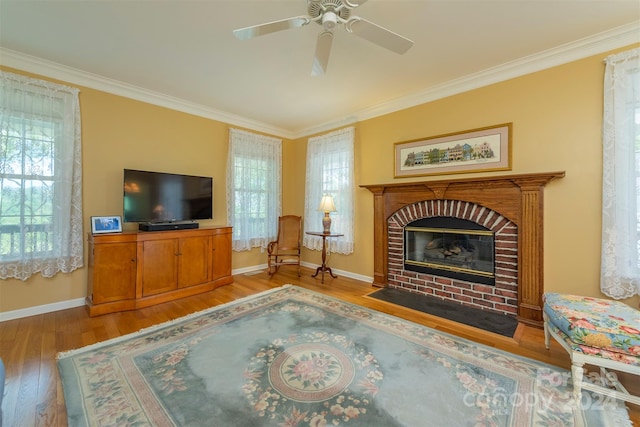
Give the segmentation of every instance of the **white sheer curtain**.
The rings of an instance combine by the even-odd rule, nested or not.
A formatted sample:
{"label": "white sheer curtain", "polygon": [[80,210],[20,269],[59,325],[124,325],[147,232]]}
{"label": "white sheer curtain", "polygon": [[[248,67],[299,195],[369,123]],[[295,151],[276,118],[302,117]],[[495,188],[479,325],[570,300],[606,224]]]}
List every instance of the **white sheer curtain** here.
{"label": "white sheer curtain", "polygon": [[233,226],[232,248],[236,251],[249,250],[254,247],[260,247],[265,249],[270,241],[276,240],[278,219],[281,213],[281,180],[282,158],[282,140],[237,129],[230,129],[229,152],[227,166],[227,216],[229,225]]}
{"label": "white sheer curtain", "polygon": [[601,272],[601,289],[604,294],[615,299],[627,298],[640,293],[640,49],[634,49],[606,57],[604,89],[603,158],[603,208]]}
{"label": "white sheer curtain", "polygon": [[[333,195],[337,212],[330,213],[332,220],[331,231],[345,235],[339,238],[326,239],[329,251],[344,254],[353,253],[354,241],[354,139],[355,131],[353,127],[349,127],[324,135],[308,139],[306,167],[305,214],[304,231],[321,231],[324,213],[316,211],[324,194]],[[322,250],[322,238],[305,234],[303,238],[303,245],[309,249]]]}
{"label": "white sheer curtain", "polygon": [[37,273],[50,278],[58,272],[70,272],[83,266],[81,136],[80,110],[77,89],[6,72],[0,72],[0,279],[15,278],[24,280]]}

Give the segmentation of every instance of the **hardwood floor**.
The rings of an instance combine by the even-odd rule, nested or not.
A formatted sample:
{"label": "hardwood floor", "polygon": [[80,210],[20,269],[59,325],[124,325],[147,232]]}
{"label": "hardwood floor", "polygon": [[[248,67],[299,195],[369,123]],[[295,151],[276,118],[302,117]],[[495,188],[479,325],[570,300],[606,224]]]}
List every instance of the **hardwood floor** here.
{"label": "hardwood floor", "polygon": [[[321,285],[319,280],[309,277],[313,270],[303,268],[302,277],[298,278],[294,268],[282,268],[280,272],[271,278],[264,272],[246,275],[237,275],[233,284],[227,285],[207,293],[135,311],[111,314],[90,318],[84,307],[64,310],[0,323],[0,355],[6,366],[7,380],[3,405],[3,427],[26,426],[67,426],[63,393],[55,359],[57,353],[77,348],[133,332],[143,328],[289,283],[316,291],[393,315],[490,346],[565,368],[569,368],[569,359],[567,353],[554,341],[550,350],[545,350],[543,333],[541,329],[520,325],[513,339],[494,334],[367,297],[367,294],[375,290],[370,284],[346,278],[333,279],[325,275],[325,284]],[[624,384],[636,394],[640,393],[640,385],[637,379],[620,375]],[[640,406],[627,404],[634,425],[640,427]]]}

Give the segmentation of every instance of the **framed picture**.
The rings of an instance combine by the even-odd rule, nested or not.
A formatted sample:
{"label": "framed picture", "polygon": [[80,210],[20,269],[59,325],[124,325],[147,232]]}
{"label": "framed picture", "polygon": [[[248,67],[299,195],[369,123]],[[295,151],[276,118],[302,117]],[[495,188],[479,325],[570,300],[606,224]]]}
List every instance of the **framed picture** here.
{"label": "framed picture", "polygon": [[122,222],[120,216],[91,216],[91,222],[92,232],[93,234],[122,232]]}
{"label": "framed picture", "polygon": [[512,123],[498,125],[397,143],[394,144],[395,160],[395,178],[460,173],[511,170],[511,143]]}

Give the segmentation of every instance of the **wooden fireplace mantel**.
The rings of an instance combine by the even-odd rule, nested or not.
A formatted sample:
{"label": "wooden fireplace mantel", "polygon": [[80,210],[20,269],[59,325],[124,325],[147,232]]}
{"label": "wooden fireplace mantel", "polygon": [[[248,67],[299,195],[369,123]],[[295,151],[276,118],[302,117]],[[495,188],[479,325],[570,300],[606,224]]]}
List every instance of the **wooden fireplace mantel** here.
{"label": "wooden fireplace mantel", "polygon": [[543,193],[545,185],[553,179],[564,177],[565,171],[559,172],[538,173],[472,178],[366,185],[359,186],[371,191],[374,196],[374,286],[388,287],[388,247],[387,220],[397,210],[420,201],[431,200],[459,200],[474,203],[491,209],[518,225],[518,320],[536,326],[542,326],[542,295],[544,291],[543,260]]}

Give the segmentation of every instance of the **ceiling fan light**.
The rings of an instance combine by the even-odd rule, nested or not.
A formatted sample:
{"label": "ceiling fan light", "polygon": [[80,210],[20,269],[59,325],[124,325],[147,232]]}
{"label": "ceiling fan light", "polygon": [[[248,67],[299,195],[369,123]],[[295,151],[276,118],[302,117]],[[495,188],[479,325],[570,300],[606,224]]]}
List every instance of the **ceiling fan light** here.
{"label": "ceiling fan light", "polygon": [[336,26],[337,22],[337,16],[335,12],[331,11],[327,11],[323,14],[322,19],[322,23],[325,30],[329,30],[334,28]]}

